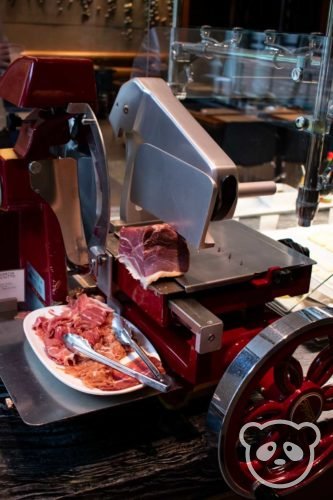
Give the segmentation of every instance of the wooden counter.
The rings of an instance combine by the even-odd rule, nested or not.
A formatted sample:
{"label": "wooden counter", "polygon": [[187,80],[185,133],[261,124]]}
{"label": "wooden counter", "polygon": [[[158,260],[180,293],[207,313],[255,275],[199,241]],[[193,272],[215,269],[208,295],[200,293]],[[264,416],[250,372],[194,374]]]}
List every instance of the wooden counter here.
{"label": "wooden counter", "polygon": [[[0,480],[1,488],[0,499],[61,499],[65,498],[116,499],[128,500],[133,498],[148,499],[173,498],[177,499],[234,498],[223,481],[218,468],[217,453],[208,446],[205,435],[207,412],[212,394],[206,394],[186,404],[180,409],[169,409],[158,396],[151,396],[143,400],[127,402],[117,406],[91,411],[72,418],[63,418],[59,421],[56,416],[45,425],[25,425],[15,407],[10,407],[7,390],[0,378]],[[39,367],[28,362],[30,350],[36,363],[45,371],[23,338],[23,357],[20,362],[16,357],[14,375],[17,382],[22,377],[21,387],[25,387],[25,394],[21,401],[20,390],[11,383],[12,399],[23,413],[34,402],[34,409],[40,405],[42,414],[45,398],[40,390],[37,397],[33,382],[27,370],[33,370],[36,376]],[[9,335],[9,342],[1,346],[0,357],[8,355],[7,347],[16,351],[20,349],[18,337],[9,325],[13,321],[17,326],[21,319],[11,320],[13,312],[1,312],[0,321],[2,340]],[[50,406],[57,400],[57,379],[51,377]],[[63,407],[53,408],[54,414],[61,418]],[[2,365],[2,375],[8,380],[8,373]],[[22,401],[26,397],[26,407],[22,408]],[[29,378],[31,385],[24,385]],[[75,397],[81,394],[75,390]],[[99,401],[102,396],[95,396]]]}
{"label": "wooden counter", "polygon": [[208,401],[200,401],[181,411],[169,411],[155,398],[120,408],[41,427],[30,427],[24,424],[14,409],[8,409],[5,404],[6,390],[0,385],[0,425],[1,447],[0,465],[1,499],[51,499],[68,498],[113,499],[156,498],[191,499],[218,498],[235,499],[240,498],[231,494],[220,476],[216,456],[212,455],[205,441],[205,420]]}
{"label": "wooden counter", "polygon": [[28,50],[22,52],[22,56],[45,57],[57,57],[78,58],[76,57],[89,58],[94,60],[113,61],[132,61],[137,54],[137,52],[133,51],[75,51],[67,50],[69,51],[57,50]]}

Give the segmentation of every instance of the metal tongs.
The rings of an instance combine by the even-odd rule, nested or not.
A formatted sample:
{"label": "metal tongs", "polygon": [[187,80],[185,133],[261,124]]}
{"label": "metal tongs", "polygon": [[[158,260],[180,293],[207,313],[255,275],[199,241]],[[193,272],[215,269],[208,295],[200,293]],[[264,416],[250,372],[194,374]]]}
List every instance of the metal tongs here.
{"label": "metal tongs", "polygon": [[151,387],[161,392],[165,392],[171,387],[171,383],[168,377],[164,377],[164,381],[154,379],[148,376],[109,358],[97,352],[92,348],[87,340],[81,336],[74,333],[68,333],[63,336],[63,340],[65,344],[72,352],[80,354],[108,366],[136,379],[143,384]]}
{"label": "metal tongs", "polygon": [[120,315],[114,315],[112,322],[112,326],[116,337],[121,344],[131,347],[138,355],[141,359],[146,365],[154,376],[154,378],[162,382],[165,380],[165,375],[161,373],[146,353],[140,346],[133,337],[132,330]]}

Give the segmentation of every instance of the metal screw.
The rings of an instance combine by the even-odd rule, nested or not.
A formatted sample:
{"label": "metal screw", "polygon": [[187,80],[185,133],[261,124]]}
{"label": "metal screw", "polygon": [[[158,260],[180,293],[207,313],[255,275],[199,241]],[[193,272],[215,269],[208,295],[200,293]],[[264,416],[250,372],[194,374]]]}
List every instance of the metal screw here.
{"label": "metal screw", "polygon": [[212,334],[208,336],[208,340],[209,342],[213,342],[215,339],[216,338],[214,334]]}
{"label": "metal screw", "polygon": [[40,173],[42,169],[42,166],[39,162],[35,161],[34,161],[29,164],[29,170],[31,174],[38,174]]}
{"label": "metal screw", "polygon": [[107,262],[107,255],[105,254],[101,254],[103,255],[98,255],[97,258],[97,263],[100,265],[105,264],[103,263]]}
{"label": "metal screw", "polygon": [[84,125],[88,125],[93,124],[95,123],[95,119],[93,118],[88,118],[84,117],[83,119],[82,117],[81,123]]}
{"label": "metal screw", "polygon": [[319,32],[311,32],[310,35],[309,46],[310,50],[319,50],[322,42],[323,33]]}
{"label": "metal screw", "polygon": [[200,31],[200,35],[203,40],[210,37],[211,33],[211,26],[207,25],[202,25]]}
{"label": "metal screw", "polygon": [[331,99],[328,104],[328,112],[327,112],[329,117],[331,118],[333,115],[333,102]]}
{"label": "metal screw", "polygon": [[303,69],[299,67],[294,67],[291,73],[291,76],[292,80],[297,82],[302,81],[303,77]]}
{"label": "metal screw", "polygon": [[125,104],[123,107],[123,110],[124,114],[128,114],[129,110],[129,106]]}
{"label": "metal screw", "polygon": [[232,31],[232,38],[231,43],[233,46],[237,46],[240,42],[242,38],[243,32],[244,31],[242,27],[234,27]]}
{"label": "metal screw", "polygon": [[295,122],[296,128],[301,129],[305,129],[309,127],[309,119],[303,116],[300,116],[296,118]]}
{"label": "metal screw", "polygon": [[273,29],[268,29],[264,31],[265,37],[265,42],[263,43],[270,44],[275,43],[277,35],[277,31]]}

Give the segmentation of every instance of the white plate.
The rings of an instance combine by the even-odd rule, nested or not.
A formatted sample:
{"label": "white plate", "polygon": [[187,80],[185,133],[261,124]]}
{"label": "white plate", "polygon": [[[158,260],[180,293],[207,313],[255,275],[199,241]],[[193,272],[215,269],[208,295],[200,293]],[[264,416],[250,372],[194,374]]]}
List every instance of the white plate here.
{"label": "white plate", "polygon": [[[42,316],[47,318],[51,318],[64,312],[69,307],[62,305],[60,306],[52,306],[39,309],[33,311],[26,316],[23,322],[23,326],[26,337],[31,347],[38,358],[48,371],[60,381],[72,388],[85,393],[95,395],[101,396],[118,395],[132,392],[144,388],[143,384],[135,385],[122,390],[107,391],[87,387],[80,379],[66,373],[63,367],[55,362],[47,356],[42,339],[38,336],[33,328],[34,323],[38,317]],[[160,360],[159,356],[155,349],[145,336],[133,325],[124,319],[123,320],[131,329],[140,345],[146,352]],[[121,363],[125,364],[131,360],[138,358],[138,356],[135,352],[131,352],[127,357],[122,359]],[[102,304],[104,307],[108,308],[106,305]]]}

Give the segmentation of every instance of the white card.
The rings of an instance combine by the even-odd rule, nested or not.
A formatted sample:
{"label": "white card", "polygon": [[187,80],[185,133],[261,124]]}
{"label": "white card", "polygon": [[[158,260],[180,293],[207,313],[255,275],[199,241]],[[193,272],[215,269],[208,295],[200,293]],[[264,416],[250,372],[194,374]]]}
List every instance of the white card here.
{"label": "white card", "polygon": [[24,274],[25,274],[23,269],[18,269],[16,270],[9,270],[0,272],[0,300],[3,300],[11,298],[16,298],[18,302],[25,302],[25,285]]}

